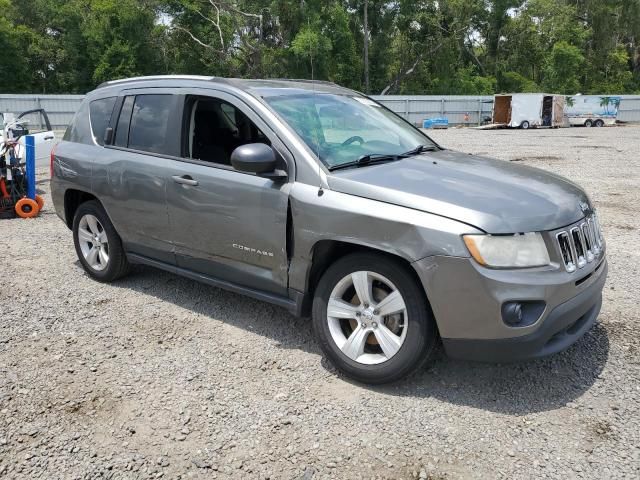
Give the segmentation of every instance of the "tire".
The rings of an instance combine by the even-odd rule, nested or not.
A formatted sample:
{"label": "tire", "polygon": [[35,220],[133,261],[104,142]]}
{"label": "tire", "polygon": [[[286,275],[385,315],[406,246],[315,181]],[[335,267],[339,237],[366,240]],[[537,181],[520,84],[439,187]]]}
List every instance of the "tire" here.
{"label": "tire", "polygon": [[[129,265],[120,238],[103,208],[97,201],[88,201],[80,205],[75,214],[72,227],[75,248],[79,260],[87,274],[96,280],[103,282],[111,282],[127,274],[129,270]],[[92,249],[96,253],[91,253]]]}
{"label": "tire", "polygon": [[594,122],[594,126],[599,128],[604,126],[604,121],[600,119],[599,119]]}
{"label": "tire", "polygon": [[20,199],[15,205],[15,211],[18,216],[22,218],[33,218],[38,215],[40,209],[37,202],[34,200],[26,197]]}
{"label": "tire", "polygon": [[40,211],[43,209],[45,202],[43,197],[39,195],[36,195],[35,198],[36,202],[38,205]]}
{"label": "tire", "polygon": [[592,120],[589,119],[585,121],[584,126],[587,127],[592,127],[593,125],[593,124]]}
{"label": "tire", "polygon": [[521,129],[525,129],[525,130],[530,128],[530,123],[527,121],[523,121],[520,126]]}
{"label": "tire", "polygon": [[[338,370],[357,381],[368,384],[382,384],[399,380],[422,366],[430,357],[436,344],[437,332],[435,322],[422,287],[406,266],[386,256],[367,253],[355,253],[342,258],[329,267],[322,277],[315,291],[312,312],[314,330],[321,348],[326,356]],[[366,308],[356,292],[354,277],[360,286],[365,278],[369,287],[371,304]],[[401,303],[382,303],[390,293],[399,294]],[[333,312],[349,315],[343,318],[328,316],[330,300]],[[385,308],[392,313],[384,316],[383,312]],[[375,309],[378,305],[382,305],[381,310]]]}

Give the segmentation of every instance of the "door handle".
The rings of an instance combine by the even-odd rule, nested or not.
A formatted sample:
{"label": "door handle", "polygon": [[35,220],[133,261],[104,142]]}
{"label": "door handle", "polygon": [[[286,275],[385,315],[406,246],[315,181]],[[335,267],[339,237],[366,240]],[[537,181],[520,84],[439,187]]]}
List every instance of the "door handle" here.
{"label": "door handle", "polygon": [[196,186],[199,184],[197,180],[194,180],[191,176],[187,175],[179,176],[175,175],[177,176],[171,176],[175,183],[192,186]]}
{"label": "door handle", "polygon": [[54,136],[48,136],[44,137],[45,142],[46,140],[50,140],[54,139]]}

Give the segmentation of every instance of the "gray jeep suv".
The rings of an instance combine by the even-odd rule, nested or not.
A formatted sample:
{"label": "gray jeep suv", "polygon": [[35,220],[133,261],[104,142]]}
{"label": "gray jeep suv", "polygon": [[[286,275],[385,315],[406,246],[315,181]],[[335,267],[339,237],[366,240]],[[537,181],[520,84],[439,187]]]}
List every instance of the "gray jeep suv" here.
{"label": "gray jeep suv", "polygon": [[297,315],[311,316],[321,348],[340,371],[362,382],[385,383],[402,377],[425,362],[439,339],[450,357],[500,362],[541,357],[568,348],[596,322],[607,271],[604,242],[593,206],[582,189],[564,178],[533,168],[447,150],[389,110],[359,93],[325,82],[226,79],[186,76],[136,78],[105,83],[86,97],[64,137],[53,152],[51,189],[56,211],[71,230],[80,262],[90,276],[105,283],[123,276],[131,263],[142,263],[282,306]]}

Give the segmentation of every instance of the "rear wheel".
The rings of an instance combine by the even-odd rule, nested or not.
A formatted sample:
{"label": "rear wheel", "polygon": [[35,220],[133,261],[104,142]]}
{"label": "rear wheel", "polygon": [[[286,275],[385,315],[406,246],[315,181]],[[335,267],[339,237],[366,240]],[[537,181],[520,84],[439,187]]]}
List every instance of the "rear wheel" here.
{"label": "rear wheel", "polygon": [[597,127],[603,127],[604,125],[604,121],[600,119],[599,119],[595,121],[594,126]]}
{"label": "rear wheel", "polygon": [[435,325],[422,288],[411,273],[400,263],[381,255],[369,254],[352,254],[339,260],[326,271],[317,287],[313,305],[313,323],[321,348],[336,367],[348,376],[364,383],[377,384],[392,382],[405,376],[419,367],[426,361],[434,348],[437,335]]}
{"label": "rear wheel", "polygon": [[44,206],[45,202],[43,197],[39,195],[35,195],[35,199],[37,204],[38,204],[39,210],[42,210]]}
{"label": "rear wheel", "polygon": [[74,243],[78,257],[85,271],[94,279],[105,282],[109,282],[117,279],[128,273],[129,265],[119,236],[101,205],[95,201],[88,201],[79,206],[74,217],[73,228]]}
{"label": "rear wheel", "polygon": [[587,127],[592,127],[593,125],[593,124],[592,120],[589,119],[585,121],[584,126]]}
{"label": "rear wheel", "polygon": [[38,215],[40,209],[37,202],[35,200],[25,197],[17,201],[15,205],[15,210],[17,215],[22,218],[32,218]]}
{"label": "rear wheel", "polygon": [[530,123],[527,121],[523,121],[520,126],[523,129],[529,129],[530,127]]}

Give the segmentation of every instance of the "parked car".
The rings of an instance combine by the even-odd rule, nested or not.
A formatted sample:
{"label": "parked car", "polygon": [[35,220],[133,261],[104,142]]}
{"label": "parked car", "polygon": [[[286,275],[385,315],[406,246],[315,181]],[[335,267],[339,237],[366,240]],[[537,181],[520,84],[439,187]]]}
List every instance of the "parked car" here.
{"label": "parked car", "polygon": [[126,275],[131,263],[142,263],[282,306],[298,316],[310,316],[323,353],[345,374],[365,383],[382,383],[397,380],[425,363],[440,340],[449,356],[476,360],[505,361],[537,358],[566,349],[590,329],[598,316],[607,269],[605,246],[594,207],[585,192],[571,181],[538,169],[447,150],[379,103],[358,93],[326,82],[221,79],[208,77],[172,76],[111,81],[88,94],[52,157],[51,193],[57,213],[71,230],[79,260],[90,277],[107,283]]}
{"label": "parked car", "polygon": [[11,113],[6,113],[0,114],[3,127],[0,130],[0,149],[4,143],[4,127],[12,124],[17,123],[20,130],[15,136],[20,136],[19,144],[16,150],[18,157],[24,159],[24,135],[32,135],[34,139],[36,159],[39,160],[49,157],[51,149],[55,141],[55,135],[53,131],[47,114],[44,109],[35,109],[19,113],[17,116]]}

